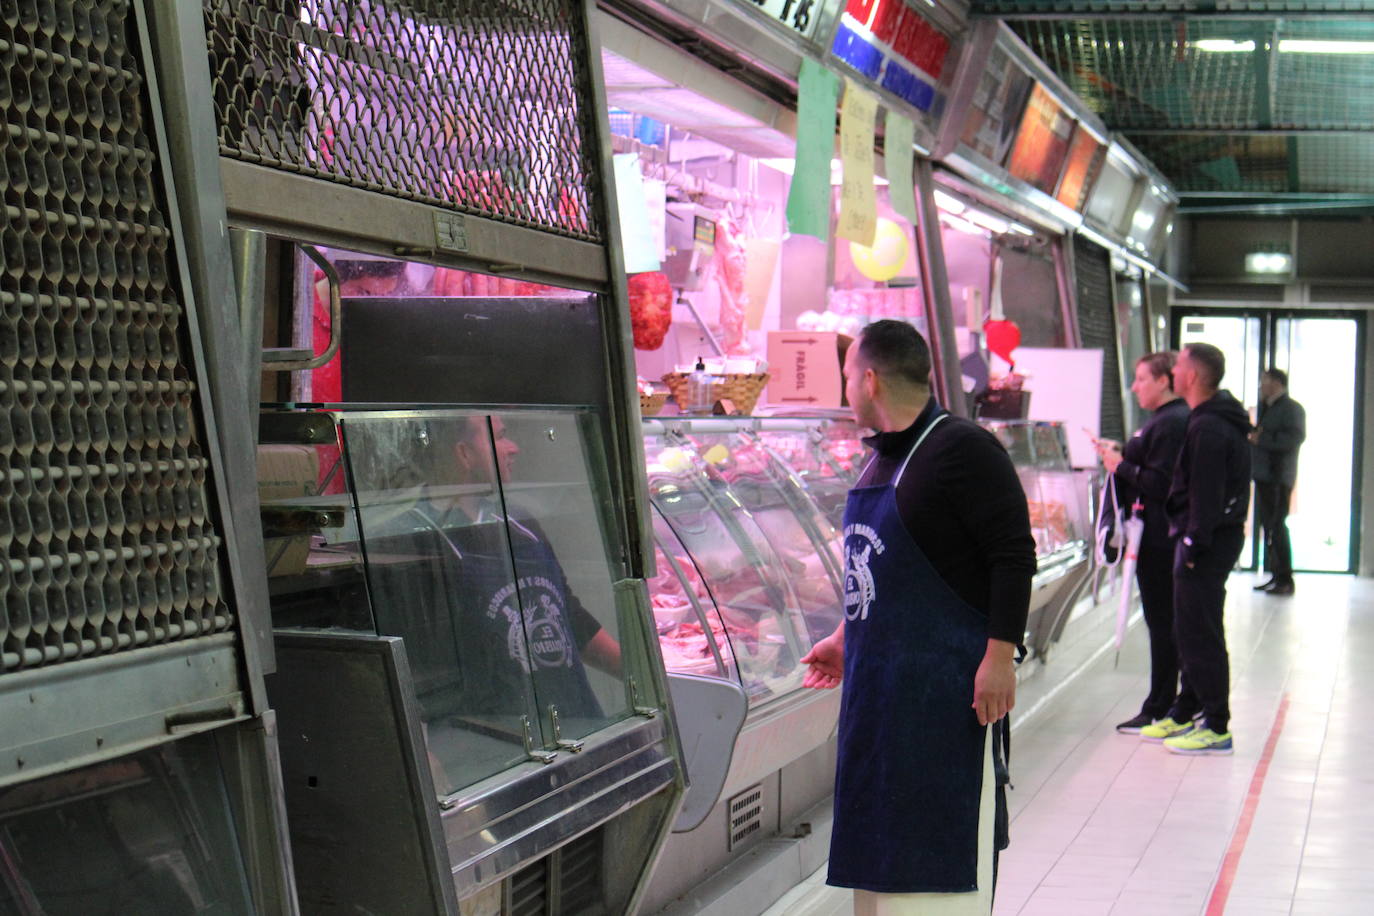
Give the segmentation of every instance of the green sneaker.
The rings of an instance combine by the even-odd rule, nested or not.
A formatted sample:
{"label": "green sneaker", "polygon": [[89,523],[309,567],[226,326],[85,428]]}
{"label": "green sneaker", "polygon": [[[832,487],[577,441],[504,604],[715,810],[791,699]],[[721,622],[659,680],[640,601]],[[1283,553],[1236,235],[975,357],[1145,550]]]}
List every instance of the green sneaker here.
{"label": "green sneaker", "polygon": [[1157,742],[1187,734],[1195,728],[1193,721],[1178,722],[1169,717],[1166,717],[1140,729],[1140,734],[1143,740]]}
{"label": "green sneaker", "polygon": [[1234,749],[1231,732],[1219,734],[1208,728],[1197,728],[1187,733],[1170,738],[1164,741],[1165,748],[1172,753],[1188,755],[1231,755]]}

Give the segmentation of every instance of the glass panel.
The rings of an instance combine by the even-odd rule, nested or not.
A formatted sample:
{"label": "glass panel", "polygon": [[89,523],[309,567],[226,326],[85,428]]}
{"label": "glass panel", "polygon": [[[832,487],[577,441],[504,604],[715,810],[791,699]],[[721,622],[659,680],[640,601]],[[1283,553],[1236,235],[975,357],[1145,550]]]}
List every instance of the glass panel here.
{"label": "glass panel", "polygon": [[1356,407],[1358,323],[1352,319],[1330,318],[1281,318],[1276,320],[1276,366],[1289,373],[1290,393],[1306,410],[1307,438],[1300,451],[1297,480],[1292,497],[1288,521],[1295,569],[1344,572],[1351,570],[1352,485]]}
{"label": "glass panel", "polygon": [[[354,495],[346,486],[336,428],[329,443],[314,445],[264,445],[257,448],[257,477],[274,627],[338,628],[375,632],[358,539]],[[300,412],[297,416],[313,419],[333,417],[329,414]]]}
{"label": "glass panel", "polygon": [[781,573],[783,566],[761,529],[717,470],[710,469],[689,443],[670,441],[664,436],[650,436],[646,438],[650,498],[685,547],[720,612],[745,689],[755,703],[786,693],[800,685],[804,671],[797,663],[810,647],[794,590]]}
{"label": "glass panel", "polygon": [[515,579],[496,475],[497,457],[485,415],[456,412],[426,414],[366,414],[345,416],[341,422],[347,465],[356,494],[358,521],[377,633],[404,638],[430,752],[450,784],[437,787],[443,795],[525,760],[523,716],[529,718],[536,743],[541,743],[533,686],[528,670],[530,654],[525,624],[517,604],[507,593]]}
{"label": "glass panel", "polygon": [[724,626],[713,600],[685,547],[656,507],[651,506],[656,544],[656,576],[647,582],[665,664],[668,671],[687,674],[716,676],[738,681],[739,675]]}
{"label": "glass panel", "polygon": [[1046,514],[1041,493],[1041,471],[1038,467],[1032,429],[1028,424],[1012,422],[982,421],[983,425],[992,431],[1007,450],[1027,497],[1032,534],[1036,542],[1037,556],[1045,556],[1055,549],[1046,521]]}
{"label": "glass panel", "polygon": [[19,785],[0,794],[0,913],[99,916],[163,916],[167,914],[237,914],[253,912],[235,829],[213,738],[196,735],[132,756]]}
{"label": "glass panel", "polygon": [[759,434],[764,445],[776,454],[797,477],[829,525],[838,530],[842,525],[848,493],[858,477],[866,460],[865,450],[856,428],[851,424],[828,424],[805,430],[763,430]]}
{"label": "glass panel", "polygon": [[1075,475],[1069,465],[1062,424],[1054,423],[1037,423],[1030,428],[1039,474],[1040,506],[1032,505],[1032,526],[1043,532],[1044,546],[1051,552],[1081,542],[1086,538],[1088,530],[1088,511],[1079,477]]}
{"label": "glass panel", "polygon": [[487,615],[513,620],[523,617],[529,652],[522,662],[533,674],[535,695],[546,724],[552,707],[556,706],[562,738],[582,737],[630,714],[628,695],[622,679],[619,630],[608,541],[597,498],[608,493],[609,484],[600,474],[606,462],[593,459],[588,443],[594,440],[588,415],[549,412],[511,413],[491,417],[491,429],[516,575],[487,597]]}
{"label": "glass panel", "polygon": [[694,428],[689,436],[705,460],[718,471],[764,533],[783,565],[782,571],[794,588],[812,642],[832,634],[842,618],[843,598],[841,587],[842,538],[837,528],[828,521],[779,457],[770,453],[752,433],[738,431],[701,433]]}

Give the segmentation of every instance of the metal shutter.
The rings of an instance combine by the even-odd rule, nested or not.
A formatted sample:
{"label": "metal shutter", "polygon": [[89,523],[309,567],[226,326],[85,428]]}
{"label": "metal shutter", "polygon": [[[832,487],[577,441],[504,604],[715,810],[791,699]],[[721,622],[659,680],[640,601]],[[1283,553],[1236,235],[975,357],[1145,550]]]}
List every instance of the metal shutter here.
{"label": "metal shutter", "polygon": [[221,593],[220,537],[209,508],[199,392],[187,364],[191,345],[164,200],[161,167],[148,136],[154,131],[129,0],[50,0],[44,3],[0,3],[0,183],[5,211],[0,237],[0,542],[6,554],[0,570],[0,640],[4,673],[230,630],[232,619]]}
{"label": "metal shutter", "polygon": [[1087,348],[1098,348],[1103,351],[1102,390],[1100,421],[1101,436],[1120,441],[1125,441],[1124,404],[1117,331],[1114,318],[1112,285],[1113,279],[1109,253],[1103,247],[1079,237],[1075,237],[1074,259],[1077,297],[1077,313],[1081,346]]}

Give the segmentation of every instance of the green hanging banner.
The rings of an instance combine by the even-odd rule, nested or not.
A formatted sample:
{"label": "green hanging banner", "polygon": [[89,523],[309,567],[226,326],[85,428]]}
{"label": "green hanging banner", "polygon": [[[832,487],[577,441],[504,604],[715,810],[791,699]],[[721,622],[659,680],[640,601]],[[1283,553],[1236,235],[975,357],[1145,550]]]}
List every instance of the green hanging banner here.
{"label": "green hanging banner", "polygon": [[786,210],[789,232],[810,235],[826,241],[829,235],[831,210],[831,163],[835,150],[835,132],[840,81],[836,74],[810,59],[803,59],[799,79],[796,157]]}

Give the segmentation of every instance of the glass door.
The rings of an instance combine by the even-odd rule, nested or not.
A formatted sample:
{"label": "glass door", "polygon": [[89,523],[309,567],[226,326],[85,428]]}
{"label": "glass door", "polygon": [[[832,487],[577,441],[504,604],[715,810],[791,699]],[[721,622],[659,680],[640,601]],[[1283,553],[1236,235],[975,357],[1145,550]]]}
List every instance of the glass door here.
{"label": "glass door", "polygon": [[[1348,313],[1236,309],[1174,312],[1174,346],[1204,341],[1220,348],[1227,358],[1227,372],[1223,382],[1255,417],[1260,400],[1259,385],[1263,371],[1272,366],[1289,373],[1289,393],[1307,411],[1307,439],[1299,452],[1298,473],[1288,521],[1292,541],[1294,566],[1297,571],[1353,573],[1359,551],[1358,511],[1362,401],[1362,318]],[[1251,536],[1240,561],[1242,568],[1256,569],[1261,539],[1254,520],[1252,501]]]}
{"label": "glass door", "polygon": [[1295,568],[1314,571],[1353,572],[1356,554],[1353,533],[1358,441],[1360,342],[1359,322],[1352,317],[1276,317],[1274,324],[1274,366],[1289,373],[1289,395],[1305,407],[1307,437],[1299,452],[1298,473],[1288,519]]}

